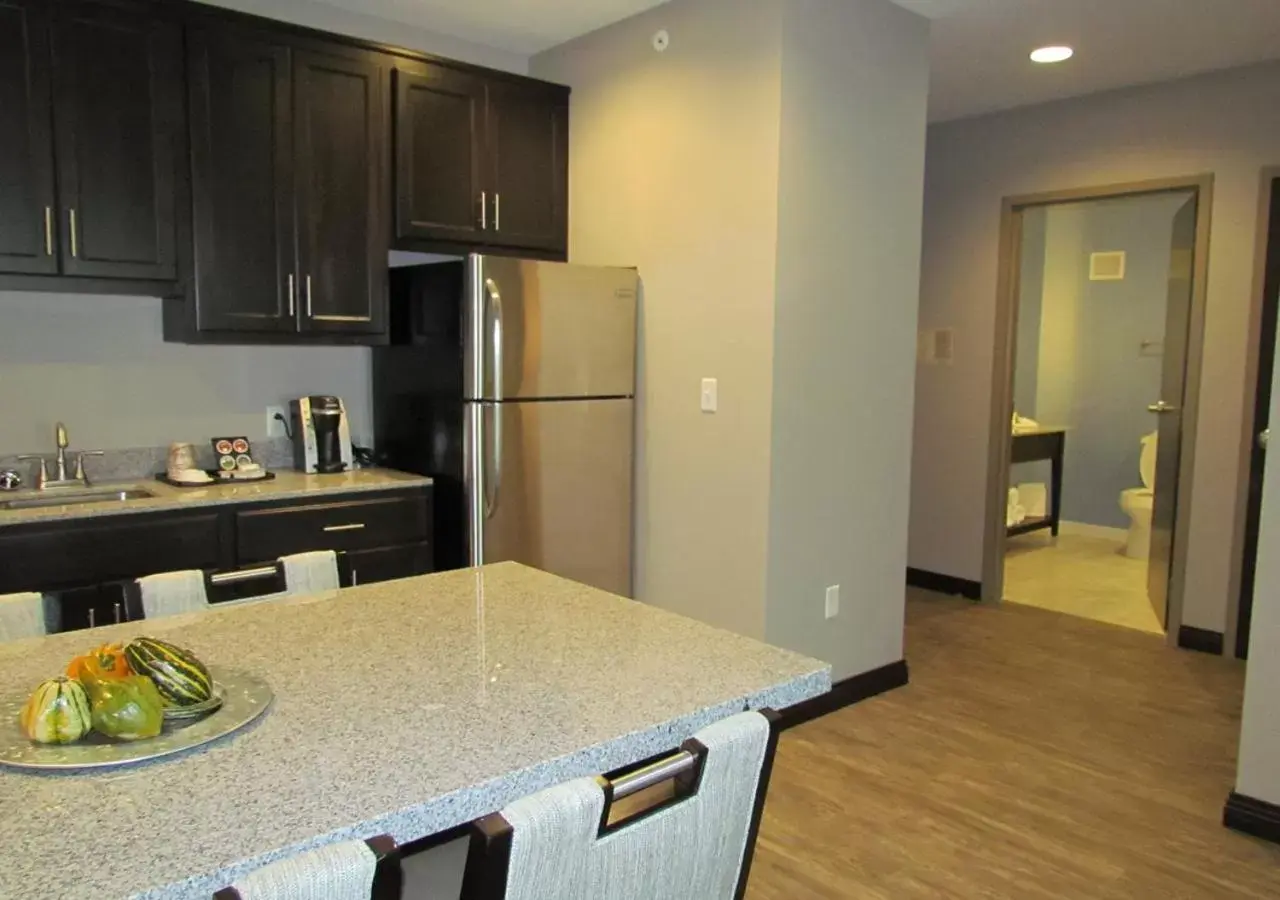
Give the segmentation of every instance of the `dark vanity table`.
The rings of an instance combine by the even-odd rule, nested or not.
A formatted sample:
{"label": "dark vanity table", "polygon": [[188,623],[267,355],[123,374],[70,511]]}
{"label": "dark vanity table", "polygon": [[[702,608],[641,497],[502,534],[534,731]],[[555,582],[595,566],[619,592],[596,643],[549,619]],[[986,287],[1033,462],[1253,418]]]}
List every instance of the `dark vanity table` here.
{"label": "dark vanity table", "polygon": [[1029,518],[1018,524],[1007,528],[1008,537],[1048,529],[1055,538],[1060,531],[1061,504],[1065,442],[1065,428],[1036,428],[1013,433],[1011,452],[1011,464],[1048,460],[1051,464],[1051,479],[1048,515]]}

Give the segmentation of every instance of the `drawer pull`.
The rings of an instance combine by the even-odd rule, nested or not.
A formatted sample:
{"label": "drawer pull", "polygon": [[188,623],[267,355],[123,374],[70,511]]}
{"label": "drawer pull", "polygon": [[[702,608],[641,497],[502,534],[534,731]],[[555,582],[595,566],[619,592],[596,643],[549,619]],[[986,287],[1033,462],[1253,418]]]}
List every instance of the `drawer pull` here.
{"label": "drawer pull", "polygon": [[366,527],[364,523],[354,523],[350,524],[325,526],[322,530],[327,533],[361,530]]}

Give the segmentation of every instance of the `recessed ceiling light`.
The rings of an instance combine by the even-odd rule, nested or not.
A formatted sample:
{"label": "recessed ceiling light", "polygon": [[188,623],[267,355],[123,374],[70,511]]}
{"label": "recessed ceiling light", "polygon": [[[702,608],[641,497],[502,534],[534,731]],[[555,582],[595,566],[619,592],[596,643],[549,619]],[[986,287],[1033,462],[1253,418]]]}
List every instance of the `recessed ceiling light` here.
{"label": "recessed ceiling light", "polygon": [[1031,60],[1037,63],[1048,64],[1066,61],[1074,55],[1074,50],[1067,46],[1048,46],[1034,50],[1030,55]]}

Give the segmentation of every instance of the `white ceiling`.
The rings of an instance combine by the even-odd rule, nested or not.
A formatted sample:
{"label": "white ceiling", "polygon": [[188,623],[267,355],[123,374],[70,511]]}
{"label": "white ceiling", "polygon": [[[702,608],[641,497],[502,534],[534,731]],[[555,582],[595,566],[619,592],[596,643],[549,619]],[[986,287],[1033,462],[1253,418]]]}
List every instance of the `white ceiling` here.
{"label": "white ceiling", "polygon": [[[940,121],[1274,59],[1280,57],[1280,0],[895,0],[899,5],[933,18],[930,119]],[[1076,58],[1057,66],[1036,66],[1027,59],[1032,48],[1051,44],[1067,44],[1076,48]]]}
{"label": "white ceiling", "polygon": [[[1280,0],[893,0],[900,5],[933,19],[933,65],[930,118],[941,121],[1256,62],[1280,57]],[[532,54],[659,4],[660,0],[325,0],[331,5],[374,15],[516,53]],[[1058,66],[1034,66],[1027,58],[1032,48],[1053,43],[1066,43],[1076,47],[1076,58]]]}

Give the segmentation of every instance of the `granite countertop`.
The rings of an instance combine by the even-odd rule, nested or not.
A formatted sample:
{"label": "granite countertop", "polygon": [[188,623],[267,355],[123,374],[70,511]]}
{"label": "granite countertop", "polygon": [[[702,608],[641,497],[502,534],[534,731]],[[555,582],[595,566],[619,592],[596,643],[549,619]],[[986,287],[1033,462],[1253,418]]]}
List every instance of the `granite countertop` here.
{"label": "granite countertop", "polygon": [[1012,433],[1014,437],[1034,436],[1059,433],[1063,433],[1068,430],[1062,426],[1054,426],[1038,425],[1033,427],[1021,428],[1015,428]]}
{"label": "granite countertop", "polygon": [[[380,468],[368,468],[336,474],[311,475],[289,470],[276,470],[274,479],[267,481],[214,484],[204,487],[174,487],[152,479],[94,483],[92,487],[75,490],[100,490],[141,488],[151,493],[152,497],[126,501],[114,501],[17,509],[0,509],[0,527],[36,521],[77,519],[102,516],[178,510],[194,507],[301,498],[329,492],[335,493],[392,490],[432,484],[431,478]],[[57,496],[55,492],[22,491],[11,493],[0,493],[0,503],[25,499]]]}
{"label": "granite countertop", "polygon": [[201,750],[147,764],[95,774],[39,775],[0,768],[0,840],[10,861],[0,869],[0,896],[203,898],[265,862],[336,840],[387,833],[402,842],[442,832],[565,779],[604,772],[674,748],[697,729],[746,707],[784,707],[830,690],[829,665],[513,563],[502,564],[98,629],[0,644],[0,696],[28,692],[43,678],[61,671],[69,657],[95,644],[147,633],[189,647],[211,664],[257,673],[275,689],[275,702],[258,724]]}

